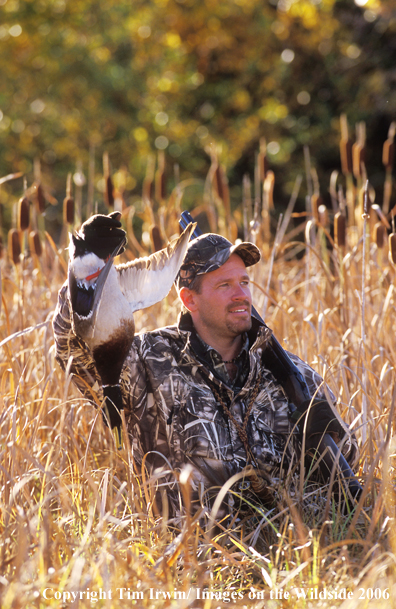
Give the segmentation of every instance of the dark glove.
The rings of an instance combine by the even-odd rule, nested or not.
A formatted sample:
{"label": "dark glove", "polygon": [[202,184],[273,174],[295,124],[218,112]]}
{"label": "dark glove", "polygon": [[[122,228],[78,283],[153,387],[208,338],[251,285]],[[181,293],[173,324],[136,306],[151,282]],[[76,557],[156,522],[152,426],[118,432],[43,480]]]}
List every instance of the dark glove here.
{"label": "dark glove", "polygon": [[[293,420],[298,422],[299,434],[301,439],[305,429],[306,439],[316,434],[333,433],[338,435],[340,439],[344,436],[345,432],[342,426],[336,417],[332,409],[326,400],[319,398],[305,401],[291,416]],[[305,426],[305,421],[308,416],[308,418]]]}
{"label": "dark glove", "polygon": [[[92,252],[105,261],[109,255],[113,253],[117,246],[122,244],[126,240],[125,233],[119,220],[122,215],[118,212],[113,212],[106,216],[99,214],[93,216],[83,223],[79,231],[73,235],[73,241],[76,248],[75,256],[81,256],[87,253]],[[125,248],[125,244],[119,251],[121,254]]]}

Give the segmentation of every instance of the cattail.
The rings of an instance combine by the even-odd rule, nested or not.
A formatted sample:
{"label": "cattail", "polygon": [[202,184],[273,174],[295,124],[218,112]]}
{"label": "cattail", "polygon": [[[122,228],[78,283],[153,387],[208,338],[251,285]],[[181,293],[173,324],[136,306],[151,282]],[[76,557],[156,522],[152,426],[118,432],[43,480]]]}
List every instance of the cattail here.
{"label": "cattail", "polygon": [[114,206],[114,189],[112,180],[111,176],[106,177],[105,186],[105,200],[106,204],[109,208],[113,208]]}
{"label": "cattail", "polygon": [[392,138],[388,138],[384,143],[383,147],[382,160],[383,164],[387,170],[392,170],[394,162],[394,146],[395,148],[394,139]]}
{"label": "cattail", "polygon": [[36,255],[37,257],[41,257],[42,253],[42,246],[40,238],[38,231],[31,231],[29,235],[29,245],[30,251]]}
{"label": "cattail", "polygon": [[382,162],[387,170],[390,171],[392,170],[394,162],[394,140],[396,128],[396,122],[392,122],[389,128],[388,133],[388,137],[383,146]]}
{"label": "cattail", "polygon": [[157,225],[153,225],[150,230],[151,240],[152,245],[154,251],[158,251],[162,249],[164,246],[162,238],[160,229]]}
{"label": "cattail", "polygon": [[16,228],[9,230],[8,237],[8,251],[9,257],[13,260],[14,264],[18,264],[20,262],[21,248],[19,232]]}
{"label": "cattail", "polygon": [[146,174],[143,181],[142,190],[142,197],[144,203],[148,203],[152,202],[153,198],[154,176],[154,166],[155,162],[154,157],[150,156],[147,161],[147,165]]}
{"label": "cattail", "polygon": [[362,170],[365,163],[365,154],[366,132],[366,127],[364,122],[359,122],[356,126],[356,141],[352,147],[352,161],[353,173],[356,178],[362,177]]}
{"label": "cattail", "polygon": [[385,243],[387,232],[386,228],[382,222],[377,222],[374,227],[374,240],[378,248],[381,249],[384,247]]}
{"label": "cattail", "polygon": [[215,189],[218,196],[223,202],[224,200],[224,179],[222,167],[218,164],[215,171]]}
{"label": "cattail", "polygon": [[311,198],[311,202],[312,216],[315,221],[319,222],[319,213],[318,211],[319,207],[323,202],[322,198],[317,194],[313,194]]}
{"label": "cattail", "polygon": [[110,173],[110,166],[109,157],[106,151],[103,156],[104,177],[105,183],[105,189],[104,196],[107,207],[112,208],[114,207],[114,191],[113,182]]}
{"label": "cattail", "polygon": [[273,195],[274,186],[275,180],[275,176],[274,171],[268,170],[264,182],[263,187],[263,191],[265,195],[269,210],[274,208]]}
{"label": "cattail", "polygon": [[353,166],[352,159],[352,145],[350,140],[341,139],[340,144],[341,166],[343,175],[348,175],[352,173]]}
{"label": "cattail", "polygon": [[268,161],[266,153],[266,141],[263,137],[260,141],[260,151],[258,155],[257,161],[259,178],[262,183],[265,180],[269,167]]}
{"label": "cattail", "polygon": [[357,193],[358,205],[356,209],[356,214],[365,214],[370,215],[371,209],[371,204],[372,198],[374,199],[375,195],[371,188],[369,193],[368,185],[364,185]]}
{"label": "cattail", "polygon": [[40,214],[44,213],[46,205],[46,200],[41,182],[41,169],[40,160],[35,157],[33,170],[34,174],[33,193],[33,199],[37,209]]}
{"label": "cattail", "polygon": [[24,231],[28,229],[30,222],[30,203],[29,199],[25,196],[24,196],[19,199],[18,206],[18,226],[19,230]]}
{"label": "cattail", "polygon": [[392,262],[392,263],[396,265],[396,233],[391,233],[389,236],[389,255]]}
{"label": "cattail", "polygon": [[353,173],[356,178],[361,177],[362,167],[365,163],[365,151],[364,147],[360,144],[356,142],[352,147],[352,159]]}
{"label": "cattail", "polygon": [[157,172],[155,184],[156,198],[159,202],[165,200],[166,196],[166,177],[165,172]]}
{"label": "cattail", "polygon": [[392,122],[388,131],[388,137],[383,146],[382,161],[386,170],[386,174],[384,186],[384,192],[382,209],[384,214],[388,214],[389,210],[393,186],[393,180],[392,173],[394,162],[394,149],[395,147],[394,140],[396,128],[396,122]]}
{"label": "cattail", "polygon": [[75,209],[75,203],[73,198],[71,197],[65,197],[63,203],[63,217],[64,223],[72,225],[73,223],[74,225]]}
{"label": "cattail", "polygon": [[319,223],[320,223],[322,227],[326,227],[328,223],[328,213],[327,208],[324,204],[320,204],[318,208],[318,213]]}
{"label": "cattail", "polygon": [[35,183],[35,199],[38,211],[41,213],[45,212],[46,202],[43,189],[43,188],[40,182]]}
{"label": "cattail", "polygon": [[345,215],[340,212],[336,212],[334,219],[334,241],[338,247],[345,247],[346,243],[346,219]]}
{"label": "cattail", "polygon": [[225,214],[225,220],[227,224],[228,233],[229,233],[228,237],[230,238],[231,224],[231,214],[230,199],[228,181],[224,170],[221,165],[217,164],[214,175],[214,186],[218,196],[222,203],[224,208]]}
{"label": "cattail", "polygon": [[71,192],[71,188],[72,176],[70,172],[67,177],[66,196],[63,201],[63,220],[65,224],[74,224],[75,212],[75,203]]}
{"label": "cattail", "polygon": [[251,217],[252,206],[251,193],[251,184],[249,176],[246,174],[244,174],[243,179],[243,194],[242,198],[243,214],[244,236],[244,240],[247,241],[249,233],[249,225]]}
{"label": "cattail", "polygon": [[315,229],[315,224],[313,220],[309,220],[306,225],[305,230],[305,237],[306,243],[312,247],[316,246],[315,245],[316,240]]}
{"label": "cattail", "polygon": [[155,176],[155,195],[158,202],[164,201],[166,197],[166,184],[165,161],[165,155],[162,150],[158,155],[158,169]]}
{"label": "cattail", "polygon": [[348,175],[352,173],[353,166],[352,159],[352,145],[350,139],[349,139],[347,119],[345,114],[342,114],[340,118],[341,134],[340,147],[340,151],[342,172],[344,175]]}

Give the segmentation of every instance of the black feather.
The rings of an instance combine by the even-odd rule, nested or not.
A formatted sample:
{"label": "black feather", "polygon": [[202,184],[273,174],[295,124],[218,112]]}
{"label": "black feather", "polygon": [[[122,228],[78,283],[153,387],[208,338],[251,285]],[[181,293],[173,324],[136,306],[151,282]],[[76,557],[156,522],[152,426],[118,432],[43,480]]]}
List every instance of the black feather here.
{"label": "black feather", "polygon": [[[93,216],[83,223],[80,230],[72,236],[75,249],[75,257],[79,257],[91,252],[95,254],[101,259],[106,260],[109,255],[111,255],[116,248],[124,242],[126,233],[121,227],[122,226],[118,219],[121,214],[115,212],[107,216],[99,214]],[[119,255],[125,249],[125,245],[118,251]]]}
{"label": "black feather", "polygon": [[73,308],[74,312],[83,317],[87,317],[92,310],[94,299],[94,288],[91,286],[87,289],[81,286],[77,286],[77,287],[73,304]]}

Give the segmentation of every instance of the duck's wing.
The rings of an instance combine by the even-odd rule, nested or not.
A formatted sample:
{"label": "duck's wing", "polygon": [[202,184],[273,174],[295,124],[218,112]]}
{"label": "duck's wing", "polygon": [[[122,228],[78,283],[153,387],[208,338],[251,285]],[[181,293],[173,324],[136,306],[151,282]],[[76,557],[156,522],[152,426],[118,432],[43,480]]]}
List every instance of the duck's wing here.
{"label": "duck's wing", "polygon": [[169,243],[167,247],[147,257],[139,258],[128,263],[116,267],[119,277],[120,288],[131,307],[131,312],[148,307],[162,300],[169,292],[176,277],[185,255],[190,238],[195,228],[196,224],[190,224],[177,239]]}

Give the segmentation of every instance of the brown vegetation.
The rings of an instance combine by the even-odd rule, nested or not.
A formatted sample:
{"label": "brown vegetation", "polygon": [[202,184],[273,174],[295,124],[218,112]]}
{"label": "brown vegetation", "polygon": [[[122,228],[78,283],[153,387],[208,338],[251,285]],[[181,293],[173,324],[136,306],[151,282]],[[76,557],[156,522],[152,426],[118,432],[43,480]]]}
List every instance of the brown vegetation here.
{"label": "brown vegetation", "polygon": [[[335,207],[312,214],[311,202],[318,193],[312,189],[306,215],[290,224],[299,183],[274,236],[271,226],[273,177],[261,171],[260,182],[270,196],[251,202],[249,183],[244,183],[244,209],[230,212],[225,175],[215,156],[200,207],[192,212],[209,226],[235,240],[237,228],[262,248],[263,260],[254,270],[254,303],[286,348],[302,357],[321,373],[336,396],[340,414],[355,431],[360,446],[360,459],[356,470],[366,490],[357,511],[345,516],[330,501],[327,490],[305,485],[302,475],[294,489],[286,487],[280,497],[282,509],[268,513],[252,505],[249,522],[220,523],[215,538],[211,538],[188,511],[189,495],[188,470],[179,477],[187,514],[179,527],[155,516],[151,499],[155,481],[135,477],[132,452],[115,450],[113,439],[94,407],[81,398],[55,362],[51,322],[58,289],[66,278],[67,260],[63,242],[60,250],[40,225],[40,208],[31,207],[30,228],[25,208],[18,228],[10,235],[11,252],[1,260],[2,286],[0,328],[0,583],[1,607],[72,607],[71,591],[82,593],[75,607],[91,607],[103,591],[97,607],[234,607],[396,607],[396,558],[394,468],[394,421],[396,348],[394,339],[396,262],[393,220],[374,203],[373,192],[367,187],[364,163],[354,178],[350,162],[343,162],[345,177],[333,175],[330,189]],[[124,206],[123,216],[131,245],[125,256],[135,257],[177,232],[177,218],[181,207],[183,184],[156,203],[151,198],[152,187],[146,184],[145,238],[139,241],[133,232],[133,209]],[[175,291],[162,303],[136,315],[137,329],[143,330],[174,322],[179,308]],[[212,600],[192,600],[205,589],[211,592]],[[35,230],[34,251],[26,238],[29,229]],[[305,589],[309,599],[297,599],[295,589]],[[392,233],[388,239],[379,237],[379,225]],[[384,160],[389,181],[390,146]],[[155,224],[151,234],[156,243],[149,245],[150,227]],[[307,181],[316,184],[311,170]],[[305,240],[296,241],[305,228]],[[344,601],[343,593],[354,596]]]}

